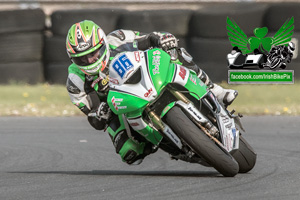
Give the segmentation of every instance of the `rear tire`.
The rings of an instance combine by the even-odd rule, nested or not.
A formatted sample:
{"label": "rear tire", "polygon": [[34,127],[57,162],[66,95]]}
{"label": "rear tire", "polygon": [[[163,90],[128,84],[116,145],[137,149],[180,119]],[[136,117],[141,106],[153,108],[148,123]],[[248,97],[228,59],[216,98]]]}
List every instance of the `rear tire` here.
{"label": "rear tire", "polygon": [[189,145],[194,151],[196,153],[208,163],[218,171],[226,177],[233,177],[238,173],[239,169],[238,163],[234,159],[228,152],[225,152],[220,148],[191,121],[180,108],[175,106],[166,114],[165,119],[166,122],[172,129],[177,135],[179,137],[185,141],[185,143]]}
{"label": "rear tire", "polygon": [[235,152],[232,155],[238,163],[239,165],[239,173],[246,173],[252,170],[256,163],[257,154],[255,153],[253,149],[245,139],[241,136],[240,135],[239,144],[239,149]]}

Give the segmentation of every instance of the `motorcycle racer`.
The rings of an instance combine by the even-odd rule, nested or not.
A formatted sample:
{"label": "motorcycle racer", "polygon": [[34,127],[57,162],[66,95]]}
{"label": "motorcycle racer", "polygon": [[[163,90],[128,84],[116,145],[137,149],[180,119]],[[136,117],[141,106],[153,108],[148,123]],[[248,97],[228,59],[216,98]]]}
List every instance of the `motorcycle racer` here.
{"label": "motorcycle racer", "polygon": [[144,157],[156,151],[150,142],[148,142],[141,136],[126,126],[127,122],[123,120],[121,116],[114,115],[110,110],[106,100],[109,79],[108,74],[108,67],[111,60],[119,53],[126,51],[132,51],[145,50],[155,47],[162,48],[166,53],[176,48],[176,55],[173,61],[180,63],[184,66],[195,71],[200,79],[208,86],[218,99],[222,103],[227,106],[236,98],[237,92],[233,90],[225,89],[216,84],[212,83],[208,76],[193,61],[192,57],[188,54],[184,48],[179,48],[177,38],[170,33],[154,32],[147,34],[129,30],[116,30],[106,36],[104,32],[98,25],[89,20],[85,20],[72,25],[68,32],[66,40],[66,46],[67,52],[72,62],[68,69],[68,77],[66,85],[71,100],[87,117],[89,122],[95,129],[100,130],[107,129],[117,153],[121,156],[122,160],[129,164],[137,164],[141,163]]}
{"label": "motorcycle racer", "polygon": [[[283,45],[277,46],[272,47],[269,54],[267,56],[267,61],[265,64],[266,67],[270,67],[272,69],[279,67],[285,70],[287,63],[290,63],[292,59],[294,50],[295,50],[295,45],[293,42],[289,42],[287,46]],[[276,63],[276,61],[279,61],[277,65],[274,66],[273,63]]]}

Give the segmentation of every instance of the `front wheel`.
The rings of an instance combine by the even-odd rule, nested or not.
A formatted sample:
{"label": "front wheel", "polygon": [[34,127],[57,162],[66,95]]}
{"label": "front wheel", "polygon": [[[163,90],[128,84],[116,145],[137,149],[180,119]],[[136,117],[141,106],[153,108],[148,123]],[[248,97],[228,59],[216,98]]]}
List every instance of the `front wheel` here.
{"label": "front wheel", "polygon": [[272,61],[270,64],[269,68],[272,70],[274,70],[278,67],[280,67],[281,63],[281,59],[277,58],[276,58],[273,60]]}
{"label": "front wheel", "polygon": [[233,177],[238,173],[239,169],[239,165],[229,153],[224,151],[220,148],[191,121],[180,108],[175,106],[166,114],[165,119],[166,122],[177,135],[179,137],[189,146],[193,149],[196,154],[197,154],[213,167],[226,177]]}
{"label": "front wheel", "polygon": [[240,135],[239,144],[239,149],[232,154],[232,155],[238,163],[239,165],[239,173],[246,173],[253,169],[256,163],[257,154],[255,153],[253,149],[244,138]]}

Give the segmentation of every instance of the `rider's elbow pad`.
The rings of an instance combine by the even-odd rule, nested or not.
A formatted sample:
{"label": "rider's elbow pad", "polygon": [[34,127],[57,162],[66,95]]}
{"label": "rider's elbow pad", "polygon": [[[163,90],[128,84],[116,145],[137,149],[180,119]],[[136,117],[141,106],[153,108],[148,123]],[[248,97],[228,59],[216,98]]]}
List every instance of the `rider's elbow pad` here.
{"label": "rider's elbow pad", "polygon": [[157,34],[151,33],[146,36],[138,39],[137,38],[138,45],[138,49],[141,50],[146,50],[152,47],[158,47],[159,45],[159,38],[160,38]]}

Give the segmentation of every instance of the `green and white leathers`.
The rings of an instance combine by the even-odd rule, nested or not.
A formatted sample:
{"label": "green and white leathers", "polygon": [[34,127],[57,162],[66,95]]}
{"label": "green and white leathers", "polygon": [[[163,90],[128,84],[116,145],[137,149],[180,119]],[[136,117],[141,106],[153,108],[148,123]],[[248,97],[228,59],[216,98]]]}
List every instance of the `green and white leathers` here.
{"label": "green and white leathers", "polygon": [[[121,129],[126,129],[130,135],[130,127],[141,135],[155,146],[162,148],[176,158],[191,162],[204,163],[215,168],[225,176],[234,176],[239,170],[238,165],[234,158],[228,153],[236,151],[239,147],[239,131],[235,125],[234,117],[224,108],[220,105],[214,95],[208,90],[206,85],[198,78],[195,72],[179,64],[172,62],[170,56],[159,48],[145,51],[126,52],[118,54],[111,62],[109,67],[110,89],[108,94],[107,101],[111,109],[119,118],[124,120]],[[172,116],[178,112],[182,112],[182,116]],[[115,132],[111,128],[107,128],[111,135]],[[189,121],[176,120],[184,118]],[[196,140],[189,141],[193,136]],[[190,126],[194,126],[194,132]],[[186,128],[185,123],[189,124]],[[173,126],[179,126],[179,129]],[[195,134],[190,137],[189,134]]]}
{"label": "green and white leathers", "polygon": [[[92,106],[88,97],[88,93],[92,90],[97,91],[101,98],[106,98],[105,90],[107,89],[108,83],[108,78],[105,74],[101,72],[102,66],[103,61],[107,66],[110,60],[106,58],[112,59],[114,55],[123,51],[133,51],[137,50],[136,44],[133,42],[138,38],[140,38],[139,34],[133,31],[125,30],[117,30],[107,35],[107,40],[104,34],[103,39],[106,45],[104,49],[109,48],[103,60],[100,59],[91,66],[97,65],[95,70],[96,72],[100,66],[100,71],[93,75],[89,75],[85,69],[86,66],[82,66],[78,65],[74,62],[69,66],[68,71],[67,88],[72,102],[80,109],[86,114],[88,114]],[[82,53],[78,53],[78,48],[76,52],[75,50],[76,49],[72,44],[79,44],[81,40],[75,41],[75,31],[81,32],[79,24],[77,23],[70,28],[67,40],[67,51],[73,62],[76,54],[79,58]],[[94,32],[85,37],[89,38],[88,42],[95,41],[95,47],[98,48],[100,40],[95,36],[98,36],[94,30],[97,30],[98,26],[93,23],[95,25],[92,27],[90,26],[89,30],[93,30]],[[100,35],[101,35],[103,31],[99,29]],[[85,50],[82,54],[86,54]],[[87,49],[88,53],[91,50]],[[95,49],[92,46],[91,49]],[[74,50],[75,54],[72,53]],[[91,24],[88,22],[89,26]],[[70,46],[73,48],[68,48]]]}

